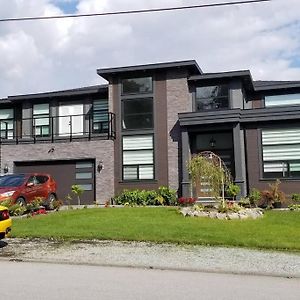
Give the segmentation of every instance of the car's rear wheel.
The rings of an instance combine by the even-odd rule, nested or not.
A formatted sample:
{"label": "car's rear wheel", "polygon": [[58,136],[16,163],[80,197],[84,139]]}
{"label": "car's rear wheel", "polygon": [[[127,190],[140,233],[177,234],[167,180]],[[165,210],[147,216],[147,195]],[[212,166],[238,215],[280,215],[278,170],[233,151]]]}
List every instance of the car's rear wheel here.
{"label": "car's rear wheel", "polygon": [[56,199],[56,195],[54,194],[50,194],[48,197],[46,206],[47,206],[48,209],[53,210],[54,208],[54,202]]}
{"label": "car's rear wheel", "polygon": [[26,202],[24,198],[23,197],[19,197],[18,199],[17,197],[16,204],[20,204],[18,205],[25,207],[26,206]]}

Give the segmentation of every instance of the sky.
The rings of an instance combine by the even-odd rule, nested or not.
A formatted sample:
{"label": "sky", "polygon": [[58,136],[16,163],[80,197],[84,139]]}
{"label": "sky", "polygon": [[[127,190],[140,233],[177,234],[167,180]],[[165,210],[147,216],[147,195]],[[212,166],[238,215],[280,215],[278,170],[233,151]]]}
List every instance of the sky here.
{"label": "sky", "polygon": [[[195,59],[204,72],[214,72],[249,69],[255,80],[300,80],[300,0],[274,0],[266,3],[238,6],[198,9],[182,11],[147,14],[25,22],[0,22],[0,99],[13,95],[42,92],[82,87],[106,82],[97,75],[95,70],[99,68]],[[90,13],[199,4],[222,2],[226,0],[0,0],[0,18],[57,15],[67,13]]]}

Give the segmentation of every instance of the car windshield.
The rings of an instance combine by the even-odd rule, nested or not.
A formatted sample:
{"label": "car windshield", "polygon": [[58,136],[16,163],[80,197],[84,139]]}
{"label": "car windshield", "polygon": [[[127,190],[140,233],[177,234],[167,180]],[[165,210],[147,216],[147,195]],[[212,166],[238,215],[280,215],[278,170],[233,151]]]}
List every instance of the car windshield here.
{"label": "car windshield", "polygon": [[20,186],[24,183],[25,177],[24,175],[5,175],[1,177],[0,178],[0,187],[15,187]]}

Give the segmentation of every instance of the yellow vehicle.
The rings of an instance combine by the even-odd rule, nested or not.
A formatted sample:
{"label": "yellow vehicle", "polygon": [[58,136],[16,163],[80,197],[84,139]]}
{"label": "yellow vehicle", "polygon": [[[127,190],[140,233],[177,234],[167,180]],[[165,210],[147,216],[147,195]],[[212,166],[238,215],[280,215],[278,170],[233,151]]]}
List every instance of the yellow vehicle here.
{"label": "yellow vehicle", "polygon": [[6,237],[9,233],[11,230],[12,222],[10,218],[9,213],[7,208],[3,206],[0,206],[0,239],[2,239]]}

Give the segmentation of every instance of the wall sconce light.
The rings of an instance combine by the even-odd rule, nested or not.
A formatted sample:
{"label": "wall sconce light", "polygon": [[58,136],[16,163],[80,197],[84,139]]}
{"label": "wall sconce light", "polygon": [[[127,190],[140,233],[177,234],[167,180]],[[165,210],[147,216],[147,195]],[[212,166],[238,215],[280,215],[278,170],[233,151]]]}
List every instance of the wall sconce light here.
{"label": "wall sconce light", "polygon": [[216,140],[212,137],[209,142],[209,145],[211,148],[215,148],[216,146]]}
{"label": "wall sconce light", "polygon": [[102,159],[101,162],[100,160],[97,166],[97,170],[99,174],[102,170],[103,170],[104,166]]}
{"label": "wall sconce light", "polygon": [[3,170],[5,174],[9,172],[9,168],[7,164],[6,163]]}
{"label": "wall sconce light", "polygon": [[53,148],[52,146],[48,151],[48,153],[53,153],[55,150],[54,146]]}

